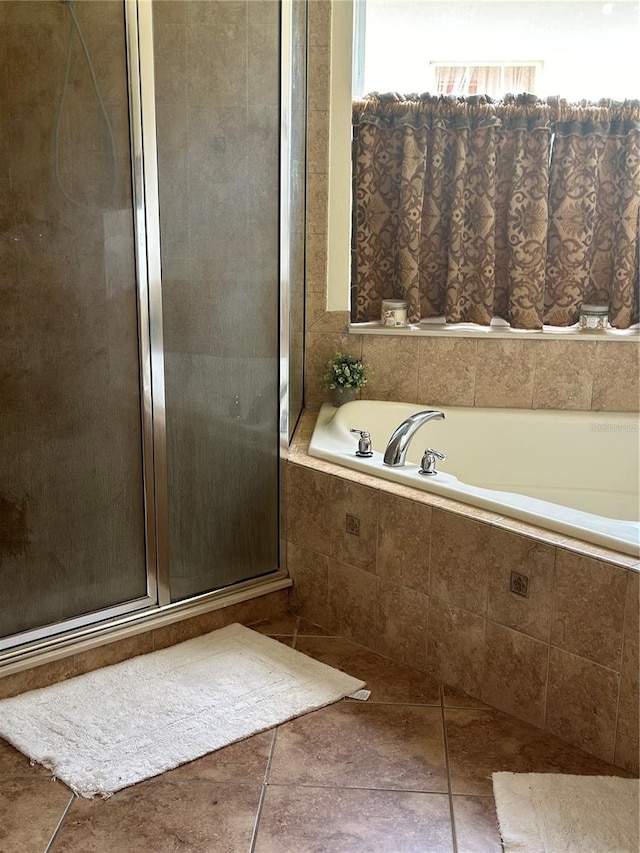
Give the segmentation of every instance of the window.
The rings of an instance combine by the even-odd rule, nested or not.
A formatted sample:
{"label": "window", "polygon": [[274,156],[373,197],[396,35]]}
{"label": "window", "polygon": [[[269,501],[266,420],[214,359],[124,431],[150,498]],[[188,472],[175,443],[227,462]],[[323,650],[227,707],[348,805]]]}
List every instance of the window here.
{"label": "window", "polygon": [[[542,97],[559,92],[571,100],[609,96],[615,99],[637,98],[640,93],[640,7],[635,0],[610,3],[587,0],[558,0],[554,2],[506,0],[468,0],[464,3],[451,0],[356,0],[334,3],[333,20],[329,232],[328,309],[341,312],[349,308],[350,255],[348,237],[350,226],[348,198],[351,149],[350,96],[359,97],[368,92],[436,92],[436,70],[447,65],[502,66],[535,65],[535,93]],[[352,34],[355,38],[353,57],[350,50]],[[483,52],[477,49],[482,40]]]}
{"label": "window", "polygon": [[507,92],[533,91],[525,76],[518,80],[519,69],[526,65],[535,66],[535,93],[542,97],[560,95],[570,100],[609,98],[637,98],[640,93],[640,7],[636,0],[605,2],[598,0],[531,0],[524,2],[512,0],[355,0],[356,24],[355,82],[354,95],[359,96],[372,92],[439,93],[437,78],[443,67],[474,67],[478,75],[492,70],[515,75],[511,80],[502,76],[494,90],[499,97]]}
{"label": "window", "polygon": [[[354,199],[352,320],[363,323],[374,317],[379,298],[406,298],[412,324],[441,313],[449,323],[491,323],[491,311],[517,329],[538,329],[544,323],[566,327],[575,323],[582,302],[610,300],[619,329],[637,323],[637,224],[640,175],[636,166],[640,80],[640,7],[635,0],[604,3],[593,0],[466,0],[356,0],[355,96],[378,93],[354,105]],[[496,103],[495,113],[486,112],[485,101],[472,95],[489,95]],[[610,101],[635,101],[621,109]],[[458,97],[462,112],[454,114]],[[579,101],[584,107],[566,109]]]}

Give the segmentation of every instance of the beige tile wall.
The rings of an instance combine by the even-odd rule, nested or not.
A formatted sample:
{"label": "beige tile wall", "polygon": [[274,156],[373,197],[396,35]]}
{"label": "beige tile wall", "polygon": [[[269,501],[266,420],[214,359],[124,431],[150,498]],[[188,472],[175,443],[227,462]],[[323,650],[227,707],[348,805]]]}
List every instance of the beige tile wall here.
{"label": "beige tile wall", "polygon": [[576,340],[549,341],[429,337],[352,335],[348,333],[348,312],[326,312],[326,273],[330,48],[331,0],[310,0],[309,111],[309,140],[306,359],[305,387],[306,405],[313,407],[329,398],[321,382],[328,360],[337,348],[365,358],[374,373],[363,393],[365,398],[418,402],[433,405],[635,411],[639,408],[638,368],[640,349],[638,342],[620,339],[614,341]]}
{"label": "beige tile wall", "polygon": [[[630,770],[638,769],[638,561],[601,550],[579,554],[580,543],[540,531],[540,538],[532,528],[423,493],[413,502],[410,489],[361,475],[355,483],[344,469],[305,456],[305,439],[302,435],[293,446],[288,466],[289,514],[285,535],[288,540],[288,569],[295,583],[289,605],[304,617],[387,656],[417,668],[470,695]],[[510,591],[511,569],[529,577],[528,599]]]}

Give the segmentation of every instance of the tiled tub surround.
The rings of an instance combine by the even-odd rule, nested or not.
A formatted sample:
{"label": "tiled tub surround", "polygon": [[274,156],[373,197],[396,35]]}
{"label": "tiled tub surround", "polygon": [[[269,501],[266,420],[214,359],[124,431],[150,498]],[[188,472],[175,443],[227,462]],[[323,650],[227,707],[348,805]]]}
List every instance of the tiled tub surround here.
{"label": "tiled tub surround", "polygon": [[[295,581],[290,604],[309,618],[384,654],[453,683],[494,705],[638,772],[638,574],[634,560],[486,513],[467,508],[363,475],[308,457],[306,450],[316,416],[307,411],[298,427],[288,460],[289,516],[283,523],[289,571]],[[637,411],[640,403],[638,340],[586,338],[540,340],[382,334],[364,335],[350,332],[348,311],[327,311],[331,2],[316,0],[309,7],[309,65],[305,362],[305,400],[310,409],[327,400],[323,382],[327,362],[338,348],[365,358],[374,372],[361,397],[414,403],[429,398],[431,405]],[[458,528],[464,537],[448,565],[443,552],[431,557],[432,532],[450,543]],[[512,569],[530,577],[529,599],[521,598],[507,591]],[[345,532],[347,513],[359,521],[360,537]],[[598,658],[601,646],[614,648],[615,666]],[[476,555],[480,535],[486,550]],[[457,583],[454,572],[465,569]]]}
{"label": "tiled tub surround", "polygon": [[[316,415],[306,411],[294,436],[287,468],[287,562],[294,584],[290,599],[292,608],[303,616],[362,645],[412,667],[626,769],[638,771],[638,611],[640,564],[636,559],[488,512],[309,457],[307,450]],[[510,590],[527,591],[526,598]]]}

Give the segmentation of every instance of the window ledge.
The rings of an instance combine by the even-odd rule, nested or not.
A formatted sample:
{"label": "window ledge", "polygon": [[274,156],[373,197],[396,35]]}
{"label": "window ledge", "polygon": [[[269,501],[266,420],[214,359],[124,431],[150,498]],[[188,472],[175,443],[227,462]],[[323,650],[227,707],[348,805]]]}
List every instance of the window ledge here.
{"label": "window ledge", "polygon": [[640,341],[640,329],[636,327],[626,330],[615,330],[611,329],[600,332],[589,332],[579,331],[577,325],[565,328],[553,327],[543,327],[543,331],[534,331],[513,329],[502,325],[492,325],[488,327],[479,327],[472,324],[449,324],[433,322],[397,328],[384,327],[375,321],[365,323],[349,324],[349,334],[405,336],[428,336],[504,339],[551,340],[612,341]]}

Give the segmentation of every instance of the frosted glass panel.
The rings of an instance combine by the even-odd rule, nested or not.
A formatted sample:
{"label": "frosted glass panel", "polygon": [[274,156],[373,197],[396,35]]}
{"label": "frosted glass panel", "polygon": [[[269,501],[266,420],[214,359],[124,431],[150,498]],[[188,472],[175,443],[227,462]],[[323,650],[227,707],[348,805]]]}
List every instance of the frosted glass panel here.
{"label": "frosted glass panel", "polygon": [[279,8],[278,2],[167,2],[154,4],[154,19],[167,424],[171,598],[176,600],[277,569],[278,438]]}
{"label": "frosted glass panel", "polygon": [[303,405],[305,264],[306,110],[307,106],[306,61],[307,4],[302,0],[292,0],[292,105],[291,128],[291,183],[289,195],[290,239],[289,246],[290,298],[289,335],[289,438],[290,440]]}
{"label": "frosted glass panel", "polygon": [[123,3],[77,1],[73,4],[100,91],[101,103],[67,3],[47,2],[0,2],[0,447],[0,633],[3,637],[138,598],[147,593],[145,558],[136,295],[130,167],[127,80]]}

